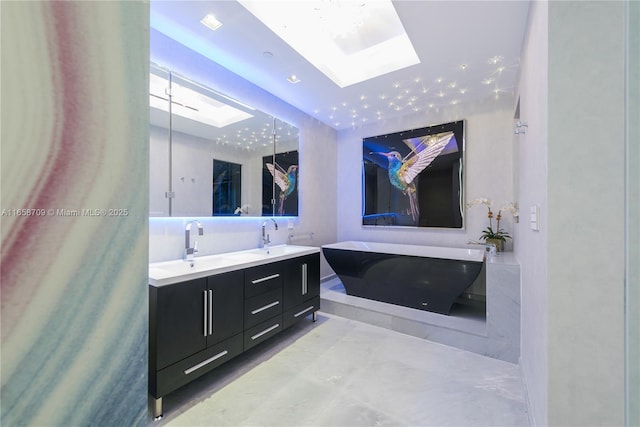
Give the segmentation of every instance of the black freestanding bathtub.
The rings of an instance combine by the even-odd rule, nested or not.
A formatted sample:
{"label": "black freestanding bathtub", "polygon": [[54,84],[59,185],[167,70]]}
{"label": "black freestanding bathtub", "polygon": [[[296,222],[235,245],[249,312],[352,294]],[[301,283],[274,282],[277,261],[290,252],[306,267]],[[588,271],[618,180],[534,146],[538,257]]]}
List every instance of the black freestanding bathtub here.
{"label": "black freestanding bathtub", "polygon": [[354,241],[347,241],[322,246],[323,253],[328,263],[341,280],[347,294],[370,299],[448,315],[455,300],[471,285],[481,272],[484,259],[484,251],[480,249],[453,248]]}

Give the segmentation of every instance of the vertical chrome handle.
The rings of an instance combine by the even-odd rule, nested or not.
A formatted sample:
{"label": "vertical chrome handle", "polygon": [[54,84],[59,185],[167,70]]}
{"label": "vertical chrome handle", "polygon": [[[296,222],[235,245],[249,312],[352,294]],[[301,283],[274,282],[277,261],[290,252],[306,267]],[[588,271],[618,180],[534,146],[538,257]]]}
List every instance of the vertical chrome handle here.
{"label": "vertical chrome handle", "polygon": [[212,335],[213,331],[213,292],[214,291],[210,290],[208,291],[209,295],[209,335]]}
{"label": "vertical chrome handle", "polygon": [[205,289],[204,294],[204,317],[203,315],[204,323],[204,335],[206,338],[207,334],[207,321],[208,313],[207,306],[208,308],[207,299],[207,292]]}
{"label": "vertical chrome handle", "polygon": [[306,295],[307,293],[307,264],[305,263],[303,264],[302,265],[302,295]]}

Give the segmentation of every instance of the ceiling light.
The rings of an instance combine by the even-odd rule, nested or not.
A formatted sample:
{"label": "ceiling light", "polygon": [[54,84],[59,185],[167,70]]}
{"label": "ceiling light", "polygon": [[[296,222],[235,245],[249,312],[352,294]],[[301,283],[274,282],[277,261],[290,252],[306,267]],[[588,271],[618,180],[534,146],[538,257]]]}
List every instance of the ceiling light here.
{"label": "ceiling light", "polygon": [[295,74],[291,74],[287,79],[290,83],[295,84],[300,82],[301,81]]}
{"label": "ceiling light", "polygon": [[220,28],[223,24],[212,14],[207,14],[200,22],[204,25],[210,29],[214,31]]}
{"label": "ceiling light", "polygon": [[341,88],[420,63],[419,59],[394,7],[391,0],[385,0],[349,2],[345,1],[315,2],[267,2],[259,0],[239,0],[240,4],[244,7],[289,45]]}

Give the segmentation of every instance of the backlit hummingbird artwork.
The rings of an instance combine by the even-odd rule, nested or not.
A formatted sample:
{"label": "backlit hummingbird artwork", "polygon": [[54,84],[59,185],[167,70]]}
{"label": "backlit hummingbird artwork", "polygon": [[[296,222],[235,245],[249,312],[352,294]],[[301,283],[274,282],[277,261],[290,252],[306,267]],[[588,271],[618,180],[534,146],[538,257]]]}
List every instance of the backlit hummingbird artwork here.
{"label": "backlit hummingbird artwork", "polygon": [[290,165],[286,171],[276,163],[275,164],[267,163],[266,166],[274,178],[276,184],[280,190],[279,195],[278,215],[284,215],[284,202],[289,195],[295,190],[297,178],[298,165]]}
{"label": "backlit hummingbird artwork", "polygon": [[419,174],[433,162],[440,154],[454,136],[453,132],[449,131],[442,133],[423,136],[418,138],[404,139],[403,142],[409,147],[410,151],[406,156],[402,157],[398,151],[382,152],[378,152],[377,154],[384,156],[388,159],[388,177],[391,185],[399,190],[409,198],[410,206],[410,214],[415,222],[419,216],[419,209],[417,199],[415,179]]}

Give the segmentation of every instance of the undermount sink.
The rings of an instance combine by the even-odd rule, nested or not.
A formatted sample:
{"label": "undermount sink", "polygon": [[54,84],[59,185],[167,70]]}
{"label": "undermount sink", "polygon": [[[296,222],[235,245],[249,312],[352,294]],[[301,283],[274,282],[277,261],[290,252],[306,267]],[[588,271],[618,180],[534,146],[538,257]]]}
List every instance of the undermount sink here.
{"label": "undermount sink", "polygon": [[188,279],[194,279],[238,269],[285,259],[290,257],[304,255],[319,252],[319,248],[313,247],[290,245],[278,245],[267,248],[261,248],[197,257],[190,261],[176,260],[153,263],[149,264],[149,281],[152,286],[160,286],[175,283]]}

